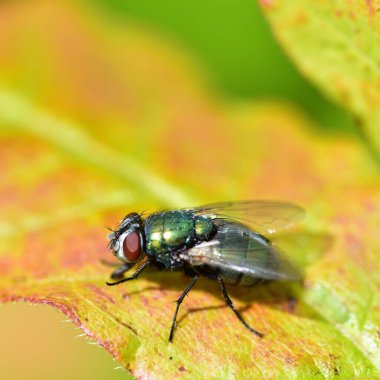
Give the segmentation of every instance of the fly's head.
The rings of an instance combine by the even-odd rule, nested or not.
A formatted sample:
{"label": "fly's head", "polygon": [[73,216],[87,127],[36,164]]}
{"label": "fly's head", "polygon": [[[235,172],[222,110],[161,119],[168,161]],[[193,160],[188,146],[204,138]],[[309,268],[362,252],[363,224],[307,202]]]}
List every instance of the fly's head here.
{"label": "fly's head", "polygon": [[143,258],[144,252],[144,242],[142,232],[142,222],[141,215],[136,213],[130,213],[123,219],[117,229],[108,235],[109,243],[109,247],[117,258],[124,263],[131,264],[135,263]]}

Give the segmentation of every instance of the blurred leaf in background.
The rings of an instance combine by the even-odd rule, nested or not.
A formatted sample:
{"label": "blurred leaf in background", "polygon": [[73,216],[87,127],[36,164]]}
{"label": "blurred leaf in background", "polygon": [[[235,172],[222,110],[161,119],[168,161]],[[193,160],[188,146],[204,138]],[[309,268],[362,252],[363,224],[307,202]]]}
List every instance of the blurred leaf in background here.
{"label": "blurred leaf in background", "polygon": [[380,162],[380,135],[379,131],[380,115],[379,105],[380,101],[380,57],[379,42],[380,34],[379,13],[380,9],[378,2],[372,1],[361,2],[357,1],[350,2],[338,1],[334,2],[294,1],[262,1],[263,8],[278,38],[305,75],[318,85],[333,99],[351,114],[355,121],[358,129],[377,161]]}
{"label": "blurred leaf in background", "polygon": [[[379,375],[379,299],[378,217],[380,204],[377,168],[354,135],[320,133],[321,118],[310,118],[317,109],[310,108],[308,115],[288,102],[235,100],[212,97],[198,78],[199,69],[177,43],[163,42],[161,37],[134,24],[122,14],[117,17],[87,3],[32,1],[3,4],[0,8],[0,56],[0,125],[2,174],[0,178],[1,219],[0,224],[0,297],[3,302],[27,301],[52,305],[64,313],[91,338],[111,353],[117,361],[139,378],[201,378],[206,374],[211,378],[323,378]],[[186,298],[173,346],[166,342],[174,301],[188,281],[179,273],[151,273],[124,287],[108,288],[104,285],[110,271],[99,263],[107,254],[105,225],[114,226],[126,212],[167,207],[184,207],[219,199],[277,198],[296,201],[310,211],[304,226],[309,235],[295,237],[296,243],[289,251],[295,258],[317,257],[318,250],[324,254],[307,267],[304,287],[297,285],[284,287],[274,284],[250,290],[236,289],[233,294],[246,319],[267,336],[260,341],[245,332],[206,279]],[[295,80],[310,90],[294,73]],[[327,235],[331,244],[322,244]],[[314,92],[315,99],[327,103]]]}
{"label": "blurred leaf in background", "polygon": [[246,0],[185,0],[180,2],[173,0],[163,0],[158,2],[154,0],[128,1],[124,0],[95,0],[97,4],[119,20],[138,20],[156,33],[157,28],[161,35],[168,37],[172,40],[185,43],[189,51],[197,56],[205,70],[205,76],[223,95],[234,98],[251,99],[281,99],[296,103],[317,122],[316,127],[336,131],[352,132],[352,122],[344,112],[330,102],[306,80],[298,72],[278,45],[264,19],[258,1]]}

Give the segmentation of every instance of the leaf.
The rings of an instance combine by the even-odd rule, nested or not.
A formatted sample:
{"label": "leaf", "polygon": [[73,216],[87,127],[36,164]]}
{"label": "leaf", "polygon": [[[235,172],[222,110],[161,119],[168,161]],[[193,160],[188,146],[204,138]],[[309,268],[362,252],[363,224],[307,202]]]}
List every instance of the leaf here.
{"label": "leaf", "polygon": [[370,145],[377,149],[376,155],[379,161],[380,143],[379,125],[380,119],[380,94],[379,77],[380,73],[378,41],[380,37],[379,8],[378,2],[373,0],[359,1],[302,1],[262,0],[261,4],[275,34],[285,49],[306,77],[310,78],[324,92],[351,113]]}
{"label": "leaf", "polygon": [[[0,298],[1,302],[20,301],[49,304],[59,309],[138,378],[293,378],[351,378],[355,376],[378,376],[380,367],[379,238],[380,191],[376,169],[355,140],[319,135],[311,128],[311,122],[290,106],[277,103],[237,104],[218,101],[208,95],[179,51],[132,25],[120,25],[74,3],[36,2],[6,3],[0,7],[0,35],[5,36],[0,45],[0,128],[2,173],[0,177]],[[180,273],[151,272],[132,282],[112,288],[104,286],[110,272],[99,260],[111,258],[107,246],[105,226],[114,226],[127,212],[165,207],[186,207],[212,201],[250,198],[282,199],[298,203],[308,210],[302,234],[287,238],[288,253],[299,261],[307,262],[304,284],[288,286],[275,283],[250,289],[240,288],[231,289],[231,296],[246,320],[266,336],[261,340],[246,331],[225,304],[214,283],[203,279],[185,300],[181,308],[173,345],[167,342],[174,303],[189,281]]]}

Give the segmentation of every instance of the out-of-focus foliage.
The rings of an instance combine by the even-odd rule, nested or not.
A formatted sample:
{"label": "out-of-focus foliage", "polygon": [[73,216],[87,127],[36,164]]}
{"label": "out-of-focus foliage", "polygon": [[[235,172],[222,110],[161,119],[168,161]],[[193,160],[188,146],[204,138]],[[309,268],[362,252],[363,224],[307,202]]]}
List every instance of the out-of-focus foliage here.
{"label": "out-of-focus foliage", "polygon": [[344,112],[327,100],[306,80],[302,77],[286,56],[273,37],[269,27],[264,19],[258,2],[250,0],[183,0],[179,2],[174,0],[141,0],[137,1],[115,0],[97,0],[90,3],[99,5],[101,10],[107,10],[112,17],[128,21],[137,19],[156,33],[157,31],[173,40],[186,43],[188,50],[196,54],[201,60],[206,71],[205,75],[215,87],[230,97],[247,98],[257,98],[284,99],[295,102],[319,124],[313,126],[332,131],[338,130],[347,132],[352,131],[352,122]]}
{"label": "out-of-focus foliage", "polygon": [[[379,307],[379,234],[380,193],[377,170],[354,138],[320,136],[304,116],[287,104],[261,102],[241,105],[213,99],[207,94],[183,56],[159,39],[136,28],[102,18],[94,11],[69,3],[36,1],[7,4],[0,9],[0,55],[0,126],[2,175],[0,179],[0,298],[1,302],[24,301],[49,304],[59,309],[138,378],[311,378],[378,376],[380,366]],[[189,281],[179,273],[149,273],[137,281],[113,288],[104,286],[110,271],[99,263],[108,254],[104,226],[115,225],[126,212],[166,206],[183,207],[218,199],[279,198],[294,201],[306,207],[309,213],[304,225],[305,232],[287,243],[289,252],[295,258],[314,258],[306,268],[304,284],[288,286],[273,284],[252,289],[236,289],[231,293],[247,321],[265,334],[263,340],[252,336],[241,326],[211,283],[205,280],[185,299],[173,345],[167,338],[175,300]]]}
{"label": "out-of-focus foliage", "polygon": [[0,378],[5,379],[12,379],[17,380],[26,379],[31,380],[52,379],[56,380],[79,379],[104,380],[125,380],[135,378],[120,366],[116,364],[107,351],[97,345],[85,336],[82,330],[74,325],[63,314],[47,305],[37,304],[33,305],[24,302],[15,304],[8,303],[0,305],[0,334],[1,338],[0,353]]}
{"label": "out-of-focus foliage", "polygon": [[379,14],[380,6],[379,1],[311,1],[295,0],[291,1],[279,0],[272,1],[262,0],[263,8],[278,38],[305,75],[310,79],[339,104],[352,114],[359,128],[363,129],[369,141],[375,145],[376,151],[380,152],[380,135],[379,131],[380,117],[380,52],[379,48],[380,32]]}

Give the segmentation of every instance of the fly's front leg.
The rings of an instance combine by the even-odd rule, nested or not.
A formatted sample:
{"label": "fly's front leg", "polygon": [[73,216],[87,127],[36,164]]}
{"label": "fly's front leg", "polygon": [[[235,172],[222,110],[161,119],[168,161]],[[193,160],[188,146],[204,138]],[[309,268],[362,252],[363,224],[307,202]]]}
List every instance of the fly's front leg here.
{"label": "fly's front leg", "polygon": [[[124,282],[132,280],[137,278],[146,267],[150,265],[149,261],[145,261],[132,275],[133,276],[128,277],[112,283],[108,282],[105,283],[109,286],[112,286],[117,285]],[[130,268],[126,269],[124,268],[127,268],[127,265],[123,265],[120,267],[112,273],[111,278],[115,278],[112,275],[121,276]]]}
{"label": "fly's front leg", "polygon": [[177,300],[176,303],[177,303],[175,312],[172,321],[172,323],[169,338],[169,342],[172,342],[173,340],[174,331],[176,322],[177,315],[179,310],[179,308],[184,298],[189,292],[195,284],[199,277],[198,273],[194,273],[192,281]]}
{"label": "fly's front leg", "polygon": [[111,273],[111,279],[115,280],[119,280],[123,278],[125,273],[131,268],[131,266],[127,264],[122,264]]}
{"label": "fly's front leg", "polygon": [[264,335],[251,327],[247,323],[240,314],[235,308],[232,301],[229,296],[226,288],[222,278],[218,275],[218,281],[224,297],[227,304],[232,310],[240,321],[248,330],[252,332],[259,337],[262,338]]}
{"label": "fly's front leg", "polygon": [[100,263],[103,265],[110,267],[118,267],[120,266],[120,262],[111,262],[102,258],[101,260],[100,258]]}
{"label": "fly's front leg", "polygon": [[131,267],[131,265],[124,263],[120,265],[120,262],[112,262],[102,259],[100,259],[101,264],[105,265],[106,266],[116,268],[111,274],[111,279],[116,280],[123,278],[125,272],[127,272]]}

